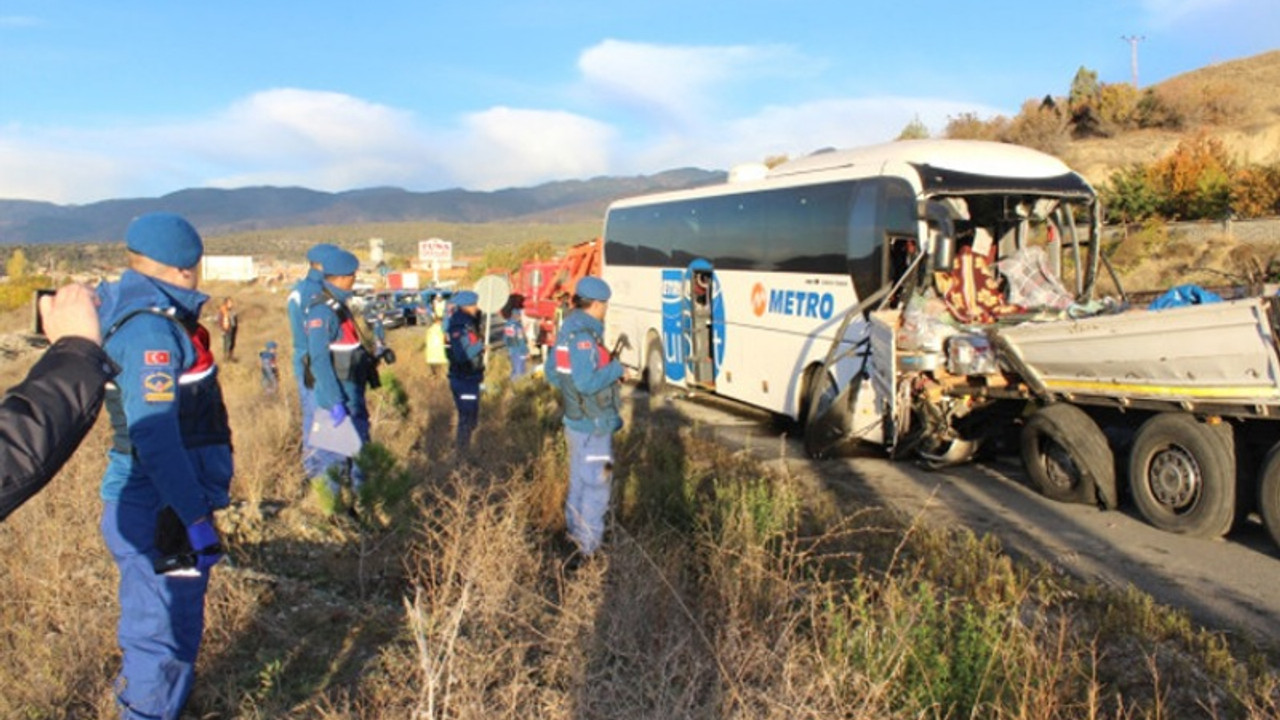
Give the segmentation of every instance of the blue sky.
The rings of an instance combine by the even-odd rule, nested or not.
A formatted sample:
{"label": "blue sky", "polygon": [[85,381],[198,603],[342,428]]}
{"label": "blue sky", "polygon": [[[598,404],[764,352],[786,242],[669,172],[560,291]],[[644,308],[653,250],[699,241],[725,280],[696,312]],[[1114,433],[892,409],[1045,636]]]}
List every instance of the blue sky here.
{"label": "blue sky", "polygon": [[686,166],[721,169],[779,154],[798,156],[826,146],[847,147],[890,140],[916,116],[936,132],[960,112],[1015,114],[1024,99],[1065,92],[1081,65],[1097,71],[1104,83],[1130,80],[1130,52],[1121,36],[1139,36],[1139,81],[1144,86],[1195,68],[1280,48],[1280,3],[1275,0],[1078,0],[1074,2],[793,0],[545,0],[537,2],[397,0],[363,3],[316,0],[228,0],[200,3],[177,0],[0,0],[0,198],[84,203],[113,198],[156,196],[190,187],[297,186],[333,191],[388,185],[419,191],[456,187],[485,190],[604,175],[646,174]]}

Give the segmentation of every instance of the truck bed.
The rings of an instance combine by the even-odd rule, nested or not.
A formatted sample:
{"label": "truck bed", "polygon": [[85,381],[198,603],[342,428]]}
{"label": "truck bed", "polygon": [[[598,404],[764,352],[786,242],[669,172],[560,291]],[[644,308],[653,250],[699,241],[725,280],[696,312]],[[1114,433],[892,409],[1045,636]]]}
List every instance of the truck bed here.
{"label": "truck bed", "polygon": [[1175,403],[1188,411],[1209,406],[1217,408],[1237,406],[1247,414],[1280,415],[1280,358],[1276,343],[1277,299],[1256,297],[1153,311],[1141,309],[1080,320],[1032,323],[1000,328],[996,333],[1032,376],[1027,379],[1054,396],[1083,400],[1112,401],[1122,406],[1137,402]]}

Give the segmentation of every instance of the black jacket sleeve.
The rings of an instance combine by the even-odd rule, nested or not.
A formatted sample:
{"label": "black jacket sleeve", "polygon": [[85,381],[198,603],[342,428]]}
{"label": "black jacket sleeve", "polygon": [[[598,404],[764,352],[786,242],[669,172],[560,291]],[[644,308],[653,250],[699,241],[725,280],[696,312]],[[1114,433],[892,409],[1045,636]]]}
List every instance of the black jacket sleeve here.
{"label": "black jacket sleeve", "polygon": [[44,487],[71,456],[95,422],[103,401],[106,383],[115,374],[114,365],[98,345],[84,338],[69,337],[61,339],[46,351],[23,382],[6,393],[0,406],[0,521]]}

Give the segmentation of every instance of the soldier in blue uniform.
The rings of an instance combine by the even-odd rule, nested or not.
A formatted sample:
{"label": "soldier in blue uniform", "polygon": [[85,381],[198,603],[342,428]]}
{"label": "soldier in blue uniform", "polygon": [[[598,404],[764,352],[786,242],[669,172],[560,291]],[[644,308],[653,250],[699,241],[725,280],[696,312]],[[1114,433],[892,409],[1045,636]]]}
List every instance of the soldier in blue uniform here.
{"label": "soldier in blue uniform", "polygon": [[304,324],[306,312],[306,303],[321,289],[323,281],[322,261],[327,254],[340,249],[331,244],[321,243],[311,247],[305,256],[309,264],[308,273],[295,284],[287,298],[287,310],[292,342],[292,367],[299,394],[303,450],[302,457],[304,472],[308,478],[323,474],[326,467],[307,444],[307,434],[312,425],[315,407],[313,394],[305,379],[304,365],[307,354],[307,338]]}
{"label": "soldier in blue uniform", "polygon": [[[329,422],[336,427],[349,416],[362,442],[367,443],[370,437],[370,426],[365,394],[366,386],[378,386],[375,353],[359,332],[355,317],[347,305],[358,267],[358,258],[344,250],[338,249],[324,254],[321,261],[323,280],[320,288],[306,303],[305,325],[307,338],[307,353],[304,370],[309,380],[316,407],[313,424]],[[353,488],[358,489],[364,479],[352,459],[327,450],[313,448],[313,453],[319,462],[320,472],[311,477],[327,477],[329,468],[336,467],[340,476],[349,477]]]}
{"label": "soldier in blue uniform", "polygon": [[260,363],[261,383],[264,390],[268,395],[276,395],[279,385],[279,372],[277,356],[277,343],[269,340],[259,354]]}
{"label": "soldier in blue uniform", "polygon": [[478,295],[472,291],[462,291],[453,296],[454,311],[449,318],[446,330],[449,365],[449,381],[458,414],[456,449],[461,456],[469,448],[471,435],[478,423],[480,395],[484,374],[484,341],[480,336],[478,317]]}
{"label": "soldier in blue uniform", "polygon": [[522,309],[514,306],[509,312],[509,316],[503,330],[504,343],[508,351],[511,367],[511,380],[517,379],[525,374],[529,351],[528,339],[522,320]]}
{"label": "soldier in blue uniform", "polygon": [[612,470],[612,435],[621,428],[619,385],[625,377],[625,370],[603,345],[603,323],[612,291],[600,277],[588,276],[578,281],[572,301],[573,310],[561,325],[545,375],[548,381],[559,389],[563,403],[565,434],[569,458],[569,488],[565,511],[568,534],[583,557],[590,557],[598,550],[603,538],[605,517],[610,499]]}
{"label": "soldier in blue uniform", "polygon": [[117,281],[99,287],[101,327],[105,328],[103,348],[121,370],[105,399],[114,437],[100,491],[104,506],[100,530],[120,572],[118,639],[124,657],[115,690],[124,719],[178,718],[191,690],[204,624],[204,602],[211,569],[221,558],[222,548],[211,513],[227,505],[232,474],[231,434],[207,330],[197,322],[207,296],[197,291],[203,244],[196,230],[182,217],[168,213],[151,213],[135,219],[125,232],[130,266]]}

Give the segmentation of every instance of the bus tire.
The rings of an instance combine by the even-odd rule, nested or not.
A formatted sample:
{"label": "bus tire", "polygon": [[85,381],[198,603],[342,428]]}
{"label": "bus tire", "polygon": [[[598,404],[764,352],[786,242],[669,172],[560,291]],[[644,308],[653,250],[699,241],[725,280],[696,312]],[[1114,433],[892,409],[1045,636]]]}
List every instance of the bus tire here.
{"label": "bus tire", "polygon": [[644,371],[644,383],[646,388],[651,395],[659,395],[665,390],[666,385],[664,355],[661,346],[658,341],[654,340],[649,343]]}
{"label": "bus tire", "polygon": [[1129,485],[1135,504],[1142,516],[1153,526],[1170,532],[1199,537],[1220,537],[1229,532],[1235,519],[1236,475],[1233,443],[1228,425],[1213,426],[1200,422],[1190,414],[1167,412],[1154,415],[1142,425],[1135,435],[1129,461]]}
{"label": "bus tire", "polygon": [[1268,532],[1275,543],[1280,547],[1280,443],[1276,444],[1268,453],[1259,472],[1258,479],[1258,494],[1257,501],[1259,513]]}
{"label": "bus tire", "polygon": [[1044,496],[1058,501],[1115,507],[1115,459],[1105,436],[1089,415],[1077,407],[1061,402],[1040,408],[1025,424],[1020,434],[1020,452],[1024,466],[1033,484]]}

